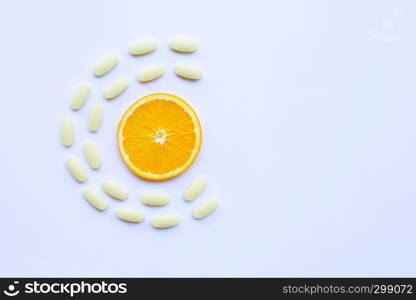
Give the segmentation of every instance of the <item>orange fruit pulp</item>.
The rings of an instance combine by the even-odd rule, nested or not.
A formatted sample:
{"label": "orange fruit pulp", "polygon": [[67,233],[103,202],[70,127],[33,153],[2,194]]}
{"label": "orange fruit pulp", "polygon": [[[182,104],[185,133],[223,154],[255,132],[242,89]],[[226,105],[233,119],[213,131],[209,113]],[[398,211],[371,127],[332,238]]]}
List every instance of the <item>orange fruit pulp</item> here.
{"label": "orange fruit pulp", "polygon": [[199,120],[195,112],[189,104],[182,99],[174,95],[163,93],[157,93],[145,96],[131,105],[120,120],[117,133],[118,147],[122,158],[131,171],[142,178],[150,180],[164,180],[179,175],[189,168],[196,158],[201,147],[202,133]]}

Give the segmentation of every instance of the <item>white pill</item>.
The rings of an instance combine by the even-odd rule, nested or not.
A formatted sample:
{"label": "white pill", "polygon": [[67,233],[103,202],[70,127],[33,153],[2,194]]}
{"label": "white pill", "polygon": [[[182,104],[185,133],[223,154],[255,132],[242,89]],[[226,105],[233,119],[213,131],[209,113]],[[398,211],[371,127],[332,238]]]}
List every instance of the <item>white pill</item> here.
{"label": "white pill", "polygon": [[175,51],[185,53],[190,53],[196,51],[198,47],[197,43],[194,39],[187,37],[176,37],[170,41],[170,47]]}
{"label": "white pill", "polygon": [[191,80],[198,80],[201,78],[202,74],[201,70],[198,67],[190,65],[183,64],[179,64],[175,66],[175,70],[176,74],[183,78]]}
{"label": "white pill", "polygon": [[160,228],[160,229],[164,228],[168,228],[172,227],[176,225],[180,222],[180,220],[178,216],[174,214],[167,214],[163,215],[156,216],[152,219],[151,223],[154,228]]}
{"label": "white pill", "polygon": [[165,70],[165,67],[161,64],[157,64],[145,68],[140,72],[139,72],[137,77],[138,81],[142,82],[146,82],[154,80],[160,77],[164,74]]}
{"label": "white pill", "polygon": [[89,203],[97,209],[101,211],[105,210],[106,209],[108,205],[106,200],[104,198],[97,190],[91,188],[87,188],[83,193],[84,196]]}
{"label": "white pill", "polygon": [[74,138],[74,126],[73,122],[70,118],[66,118],[61,122],[60,129],[60,134],[62,143],[67,147],[69,147],[73,144]]}
{"label": "white pill", "polygon": [[95,103],[91,108],[89,112],[88,119],[88,127],[89,131],[94,132],[98,131],[101,125],[103,113],[103,109],[101,104]]}
{"label": "white pill", "polygon": [[194,218],[199,219],[201,219],[205,217],[211,213],[216,209],[218,205],[218,201],[216,198],[212,197],[204,201],[200,204],[194,209],[193,214]]}
{"label": "white pill", "polygon": [[141,196],[141,201],[145,204],[149,206],[162,206],[167,204],[170,200],[169,195],[163,193],[159,193],[150,192],[146,193],[143,193]]}
{"label": "white pill", "polygon": [[74,156],[69,156],[71,157],[67,158],[66,163],[67,168],[71,174],[77,181],[81,182],[85,182],[87,179],[87,174],[79,159]]}
{"label": "white pill", "polygon": [[115,81],[114,81],[107,86],[104,91],[104,97],[108,100],[110,100],[118,96],[127,89],[127,88],[129,84],[128,79],[124,78],[122,78]]}
{"label": "white pill", "polygon": [[156,40],[152,39],[146,39],[138,41],[137,41],[130,44],[128,49],[131,54],[136,56],[137,55],[143,55],[149,53],[153,51],[157,48],[157,44]]}
{"label": "white pill", "polygon": [[88,84],[84,83],[83,83],[76,89],[73,95],[71,102],[71,108],[74,110],[78,110],[83,106],[87,99],[89,95],[90,90],[90,86]]}
{"label": "white pill", "polygon": [[207,183],[205,178],[201,177],[198,177],[188,186],[184,193],[184,197],[188,202],[192,201],[198,196],[199,196],[205,187]]}
{"label": "white pill", "polygon": [[95,170],[99,169],[101,165],[101,161],[100,154],[98,148],[94,142],[90,141],[89,141],[84,144],[84,153],[86,157],[86,159],[90,167]]}
{"label": "white pill", "polygon": [[134,208],[128,207],[121,207],[123,208],[119,208],[116,212],[117,217],[124,221],[129,222],[136,223],[143,222],[145,218],[145,214],[141,211],[138,210]]}
{"label": "white pill", "polygon": [[104,75],[110,71],[116,66],[118,62],[118,58],[115,56],[108,56],[103,58],[94,66],[93,71],[94,75],[97,77],[103,76]]}
{"label": "white pill", "polygon": [[126,188],[120,184],[116,182],[112,181],[107,181],[102,184],[102,186],[103,190],[109,195],[114,198],[120,200],[125,200],[128,196],[128,192]]}

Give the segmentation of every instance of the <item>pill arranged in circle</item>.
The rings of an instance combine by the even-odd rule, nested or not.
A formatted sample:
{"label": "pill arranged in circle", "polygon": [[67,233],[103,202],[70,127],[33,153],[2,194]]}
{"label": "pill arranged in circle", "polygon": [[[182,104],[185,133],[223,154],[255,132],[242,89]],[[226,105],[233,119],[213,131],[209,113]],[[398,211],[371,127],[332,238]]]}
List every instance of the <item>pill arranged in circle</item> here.
{"label": "pill arranged in circle", "polygon": [[154,64],[156,65],[149,66],[140,71],[137,76],[138,81],[142,82],[146,82],[154,80],[160,77],[164,74],[165,70],[165,69],[164,65],[160,64]]}
{"label": "pill arranged in circle", "polygon": [[[182,53],[192,53],[198,49],[198,44],[193,38],[181,36],[173,38],[169,43],[170,49]],[[157,49],[157,41],[153,39],[143,39],[129,44],[128,50],[131,55],[138,56],[147,54]],[[88,164],[93,170],[98,170],[101,166],[101,159],[99,149],[93,141],[86,141],[83,148],[85,157]],[[79,182],[84,182],[88,179],[88,175],[81,161],[75,156],[71,156],[66,159],[66,166],[72,176]],[[121,207],[116,210],[116,216],[125,222],[138,223],[145,221],[145,213],[133,207]],[[74,91],[71,100],[71,108],[76,111],[82,108],[90,95],[90,85],[82,82]],[[166,67],[162,64],[154,64],[143,68],[137,75],[137,81],[146,82],[154,80],[164,75]],[[113,81],[105,87],[103,94],[107,100],[114,99],[125,91],[129,85],[128,78],[120,78]],[[102,190],[114,199],[123,200],[128,199],[128,190],[118,182],[112,181],[106,181],[102,183]],[[119,60],[117,56],[112,55],[103,58],[94,65],[93,73],[97,78],[105,75],[117,66]],[[212,213],[218,207],[218,198],[211,197],[198,204],[193,211],[193,217],[200,220]],[[97,103],[92,105],[88,114],[87,126],[89,131],[94,132],[100,129],[103,115],[103,107]],[[84,197],[92,206],[101,211],[107,209],[108,205],[107,201],[99,191],[93,188],[86,188],[83,193]],[[177,64],[174,69],[176,75],[189,80],[199,80],[202,76],[202,72],[199,67],[189,64]],[[164,206],[170,202],[170,196],[164,193],[147,192],[142,194],[140,199],[143,204],[150,206]],[[75,130],[73,121],[69,118],[65,118],[61,123],[60,130],[61,142],[69,148],[74,142]],[[185,200],[189,202],[197,198],[207,185],[206,178],[198,177],[187,187],[183,195]],[[178,225],[181,219],[175,214],[164,214],[152,217],[151,223],[154,228],[169,228]]]}
{"label": "pill arranged in circle", "polygon": [[162,215],[156,216],[152,219],[151,223],[154,228],[162,229],[165,228],[169,228],[175,226],[180,223],[180,217],[175,214],[166,214]]}
{"label": "pill arranged in circle", "polygon": [[93,69],[93,72],[96,77],[100,77],[106,74],[112,70],[118,63],[118,59],[117,56],[108,56],[103,58],[97,63],[96,64]]}
{"label": "pill arranged in circle", "polygon": [[89,165],[92,169],[97,170],[100,168],[101,164],[101,159],[99,151],[97,146],[94,142],[90,141],[87,141],[84,145],[84,153],[86,157],[86,159]]}
{"label": "pill arranged in circle", "polygon": [[177,64],[175,67],[175,73],[179,76],[186,79],[191,80],[198,80],[201,78],[202,74],[201,70],[197,67],[192,65],[186,64]]}
{"label": "pill arranged in circle", "polygon": [[98,131],[101,125],[103,113],[103,108],[101,104],[97,103],[91,107],[91,108],[89,112],[88,117],[87,125],[90,132],[94,132]]}
{"label": "pill arranged in circle", "polygon": [[198,46],[196,41],[190,37],[186,37],[180,36],[181,37],[176,37],[171,40],[169,44],[172,50],[183,53],[191,53],[197,50]]}
{"label": "pill arranged in circle", "polygon": [[84,190],[83,194],[87,201],[94,207],[98,210],[103,211],[107,208],[108,204],[106,200],[104,198],[97,190],[92,188],[87,188],[89,189]]}
{"label": "pill arranged in circle", "polygon": [[169,203],[170,199],[169,195],[164,193],[147,192],[142,194],[140,199],[145,205],[152,206],[163,206]]}
{"label": "pill arranged in circle", "polygon": [[71,108],[74,110],[78,110],[83,106],[87,99],[89,95],[90,91],[90,86],[88,85],[89,84],[83,83],[76,89],[71,100]]}
{"label": "pill arranged in circle", "polygon": [[184,199],[189,202],[192,201],[201,194],[205,187],[207,183],[206,179],[203,177],[198,177],[187,187],[184,193]]}
{"label": "pill arranged in circle", "polygon": [[194,218],[199,219],[201,219],[205,217],[211,213],[216,209],[218,205],[218,201],[217,198],[213,197],[211,197],[206,200],[205,200],[201,203],[194,209],[193,214]]}
{"label": "pill arranged in circle", "polygon": [[72,146],[74,139],[74,126],[73,122],[70,118],[66,117],[68,118],[63,119],[60,126],[60,134],[61,140],[64,146],[68,147]]}
{"label": "pill arranged in circle", "polygon": [[117,208],[116,214],[118,218],[122,220],[127,222],[136,223],[143,222],[145,218],[145,213],[137,209],[130,207],[123,207],[118,209]]}
{"label": "pill arranged in circle", "polygon": [[142,55],[144,55],[153,51],[157,48],[157,44],[156,40],[152,39],[144,39],[131,43],[128,48],[128,49],[130,53],[131,54],[135,56]]}
{"label": "pill arranged in circle", "polygon": [[104,97],[108,100],[110,100],[118,96],[126,90],[129,84],[129,83],[128,79],[124,78],[121,78],[114,81],[107,86],[104,91]]}
{"label": "pill arranged in circle", "polygon": [[109,195],[114,198],[119,200],[123,200],[127,199],[128,195],[128,192],[126,188],[122,185],[114,181],[105,181],[102,185],[103,190]]}
{"label": "pill arranged in circle", "polygon": [[82,183],[86,181],[87,179],[87,174],[85,169],[78,158],[74,156],[71,156],[67,158],[66,163],[67,168],[72,176],[78,181]]}

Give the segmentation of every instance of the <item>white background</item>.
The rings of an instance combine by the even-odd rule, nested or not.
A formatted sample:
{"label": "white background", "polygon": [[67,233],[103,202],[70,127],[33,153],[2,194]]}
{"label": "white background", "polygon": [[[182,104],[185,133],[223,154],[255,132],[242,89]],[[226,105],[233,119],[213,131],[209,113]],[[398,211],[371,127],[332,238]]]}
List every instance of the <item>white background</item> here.
{"label": "white background", "polygon": [[[416,276],[416,135],[415,124],[416,96],[415,1],[271,1],[137,1],[3,1],[0,5],[0,83],[1,89],[0,130],[1,141],[0,276]],[[122,162],[116,147],[116,126],[125,109],[134,101],[150,92],[169,92],[186,99],[196,110],[203,125],[204,137],[202,151],[193,166],[180,177],[161,183],[145,182],[131,173]],[[88,183],[77,184],[64,167],[64,159],[73,152],[82,159],[82,142],[95,139],[102,151],[103,165],[99,172],[89,171]],[[108,199],[110,206],[104,213],[97,212],[80,195],[86,186],[97,186],[107,178],[116,179],[129,187],[130,197],[124,202]],[[190,55],[172,53],[166,44],[174,35],[189,35],[199,40],[200,50]],[[126,50],[130,41],[152,36],[160,42],[157,51],[144,57],[131,57]],[[183,189],[192,179],[204,174],[210,182],[201,198],[190,204],[182,200]],[[193,206],[211,194],[220,197],[219,209],[201,222],[191,218]],[[148,219],[142,224],[125,224],[114,216],[115,209],[126,204],[145,210]],[[110,73],[99,80],[91,75],[92,64],[106,54],[118,54],[121,63]],[[172,71],[176,62],[187,62],[201,66],[204,78],[198,82],[190,82],[177,78]],[[165,76],[149,84],[139,84],[134,77],[143,66],[161,62],[168,68]],[[145,208],[138,200],[141,193],[150,190],[168,192],[173,201],[164,208]],[[76,142],[70,150],[63,147],[59,139],[59,123],[65,115],[76,119]],[[177,212],[183,218],[180,226],[167,230],[154,230],[149,223],[150,217],[163,212]],[[79,112],[71,112],[69,105],[73,90],[85,80],[94,86],[88,102]],[[130,79],[130,88],[113,102],[102,98],[103,86],[124,75]],[[86,117],[89,107],[98,102],[105,106],[103,125],[97,134],[86,131]]]}

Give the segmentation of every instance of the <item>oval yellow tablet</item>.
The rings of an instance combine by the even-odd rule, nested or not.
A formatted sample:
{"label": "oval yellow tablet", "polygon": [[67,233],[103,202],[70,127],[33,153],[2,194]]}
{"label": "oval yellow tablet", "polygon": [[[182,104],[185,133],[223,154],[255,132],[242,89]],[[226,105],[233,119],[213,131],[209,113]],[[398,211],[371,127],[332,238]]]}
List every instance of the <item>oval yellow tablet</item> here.
{"label": "oval yellow tablet", "polygon": [[216,209],[218,205],[218,201],[216,198],[212,197],[211,197],[201,203],[194,209],[193,214],[194,218],[199,219],[201,219],[205,217],[211,213]]}
{"label": "oval yellow tablet", "polygon": [[99,77],[104,75],[110,71],[116,66],[118,62],[118,58],[115,56],[108,56],[103,58],[98,62],[97,62],[93,69],[93,72],[96,77]]}
{"label": "oval yellow tablet", "polygon": [[68,147],[72,146],[74,139],[74,126],[73,121],[69,118],[65,118],[61,123],[60,128],[60,132],[61,140],[64,146]]}
{"label": "oval yellow tablet", "polygon": [[87,99],[89,95],[90,90],[90,86],[88,84],[84,83],[83,83],[76,89],[71,100],[71,108],[74,110],[78,110],[83,106]]}
{"label": "oval yellow tablet", "polygon": [[176,37],[171,40],[169,44],[171,48],[175,51],[185,53],[190,53],[196,51],[198,47],[197,42],[193,39],[189,37]]}
{"label": "oval yellow tablet", "polygon": [[154,80],[160,77],[164,74],[165,70],[165,67],[161,64],[154,64],[156,65],[149,66],[145,68],[141,71],[139,72],[137,77],[138,81],[142,82],[146,82]]}
{"label": "oval yellow tablet", "polygon": [[119,200],[123,200],[127,199],[128,195],[128,192],[126,188],[122,185],[114,181],[107,181],[102,184],[102,186],[103,190],[109,195],[114,198]]}
{"label": "oval yellow tablet", "polygon": [[81,182],[81,183],[86,181],[87,179],[87,174],[83,166],[77,157],[73,156],[71,156],[67,158],[66,163],[67,168],[71,174],[77,181]]}
{"label": "oval yellow tablet", "polygon": [[141,201],[145,204],[149,206],[163,206],[167,204],[170,200],[170,196],[164,193],[146,192],[148,193],[143,193],[141,196]]}
{"label": "oval yellow tablet", "polygon": [[157,48],[157,44],[156,40],[152,39],[143,39],[145,40],[140,40],[132,43],[129,45],[129,49],[128,49],[130,53],[131,54],[135,56],[139,55],[143,55],[149,53],[153,51]]}
{"label": "oval yellow tablet", "polygon": [[87,122],[88,128],[90,132],[94,132],[98,131],[101,125],[103,113],[103,109],[101,104],[97,103],[91,107],[91,108],[88,115],[88,120]]}
{"label": "oval yellow tablet", "polygon": [[184,196],[185,200],[189,202],[192,201],[202,192],[206,185],[206,181],[205,178],[202,177],[198,177],[188,186],[184,193]]}
{"label": "oval yellow tablet", "polygon": [[126,90],[129,84],[129,83],[128,79],[124,78],[123,78],[116,80],[111,83],[105,88],[104,93],[104,97],[108,100],[110,100],[118,96]]}
{"label": "oval yellow tablet", "polygon": [[100,168],[101,164],[101,159],[100,154],[98,148],[94,142],[90,141],[89,141],[84,144],[84,153],[86,157],[87,161],[89,165],[92,169],[97,170]]}
{"label": "oval yellow tablet", "polygon": [[116,214],[118,218],[122,220],[127,222],[136,223],[143,222],[145,218],[145,214],[141,211],[138,210],[134,208],[128,207],[124,207],[117,209]]}
{"label": "oval yellow tablet", "polygon": [[106,209],[108,205],[107,202],[101,194],[96,190],[92,188],[89,188],[85,190],[83,194],[87,201],[98,210],[102,211]]}
{"label": "oval yellow tablet", "polygon": [[164,215],[160,215],[153,218],[151,222],[152,226],[159,229],[169,228],[177,225],[180,221],[179,217],[175,214],[166,214]]}
{"label": "oval yellow tablet", "polygon": [[183,78],[190,80],[198,80],[201,78],[202,74],[201,70],[197,67],[192,65],[183,64],[179,64],[175,66],[175,71],[177,75]]}

